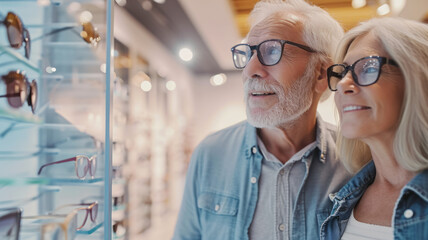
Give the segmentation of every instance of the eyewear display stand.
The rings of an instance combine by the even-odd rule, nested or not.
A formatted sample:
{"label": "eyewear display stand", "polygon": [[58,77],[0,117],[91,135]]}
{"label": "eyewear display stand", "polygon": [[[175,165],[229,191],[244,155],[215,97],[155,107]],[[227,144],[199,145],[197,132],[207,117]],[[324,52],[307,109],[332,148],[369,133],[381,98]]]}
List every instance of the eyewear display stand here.
{"label": "eyewear display stand", "polygon": [[[0,213],[0,239],[4,240],[33,239],[37,240],[76,239],[112,239],[112,200],[111,133],[112,97],[111,82],[113,72],[111,55],[113,47],[112,34],[112,1],[100,0],[53,0],[49,1],[27,0],[3,0],[1,4],[0,17],[0,97],[0,128]],[[56,208],[61,208],[60,212],[56,212]]]}

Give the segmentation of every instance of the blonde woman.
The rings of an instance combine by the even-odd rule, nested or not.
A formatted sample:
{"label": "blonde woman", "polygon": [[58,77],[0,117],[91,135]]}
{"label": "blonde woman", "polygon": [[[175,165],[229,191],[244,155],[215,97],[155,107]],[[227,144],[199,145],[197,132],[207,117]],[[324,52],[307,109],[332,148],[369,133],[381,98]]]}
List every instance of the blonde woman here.
{"label": "blonde woman", "polygon": [[335,99],[340,118],[340,135],[338,139],[338,150],[341,159],[349,171],[357,173],[339,192],[329,195],[334,204],[330,215],[321,226],[321,239],[428,239],[428,83],[428,25],[413,21],[396,18],[371,19],[346,33],[339,46],[335,61],[339,63],[327,69],[329,89],[336,92]]}

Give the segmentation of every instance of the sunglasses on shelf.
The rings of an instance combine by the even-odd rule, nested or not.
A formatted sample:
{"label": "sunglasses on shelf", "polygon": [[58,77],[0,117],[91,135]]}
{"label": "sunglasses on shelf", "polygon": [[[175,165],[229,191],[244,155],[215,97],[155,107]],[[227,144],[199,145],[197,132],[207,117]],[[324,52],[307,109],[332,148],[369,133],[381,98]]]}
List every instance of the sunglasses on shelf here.
{"label": "sunglasses on shelf", "polygon": [[37,98],[38,94],[37,85],[36,81],[34,80],[30,83],[27,78],[19,69],[15,71],[11,71],[6,75],[1,76],[6,85],[6,94],[0,96],[1,97],[6,97],[10,106],[14,108],[19,108],[24,105],[25,101],[30,106],[33,113],[35,113],[37,102]]}
{"label": "sunglasses on shelf", "polygon": [[30,58],[31,42],[29,31],[25,28],[19,16],[12,12],[8,12],[7,16],[0,23],[6,26],[9,43],[12,48],[19,49],[25,44],[25,56],[28,60]]}
{"label": "sunglasses on shelf", "polygon": [[32,40],[34,41],[47,37],[51,35],[54,35],[61,32],[68,30],[72,30],[82,38],[85,42],[90,44],[94,46],[96,46],[101,39],[100,35],[99,34],[91,22],[87,22],[80,24],[82,27],[82,31],[78,32],[73,28],[76,28],[76,26],[71,26],[60,28],[44,34],[41,36],[34,39]]}

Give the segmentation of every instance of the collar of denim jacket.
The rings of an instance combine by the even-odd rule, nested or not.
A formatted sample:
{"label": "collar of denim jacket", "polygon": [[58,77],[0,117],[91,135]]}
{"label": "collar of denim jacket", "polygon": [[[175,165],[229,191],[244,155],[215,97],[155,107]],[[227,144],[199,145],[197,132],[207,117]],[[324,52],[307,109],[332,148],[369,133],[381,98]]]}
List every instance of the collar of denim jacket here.
{"label": "collar of denim jacket", "polygon": [[375,166],[373,161],[370,161],[345,185],[334,195],[334,199],[339,200],[337,201],[347,200],[355,198],[359,198],[365,191],[369,185],[373,182],[375,178],[376,172]]}
{"label": "collar of denim jacket", "polygon": [[401,194],[402,195],[409,191],[412,191],[426,202],[428,202],[428,191],[427,193],[428,185],[428,170],[424,170],[418,174],[402,189]]}

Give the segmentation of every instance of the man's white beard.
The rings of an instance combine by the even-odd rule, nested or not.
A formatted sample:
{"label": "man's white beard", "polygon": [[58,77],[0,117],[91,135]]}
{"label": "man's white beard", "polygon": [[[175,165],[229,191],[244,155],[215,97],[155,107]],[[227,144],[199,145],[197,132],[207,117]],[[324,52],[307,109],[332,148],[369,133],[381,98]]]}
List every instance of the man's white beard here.
{"label": "man's white beard", "polygon": [[[269,84],[265,81],[257,78],[249,79],[245,82],[244,89],[244,93],[246,105],[247,119],[250,124],[258,128],[268,128],[279,127],[288,129],[293,126],[298,119],[311,107],[313,99],[314,74],[315,66],[314,61],[309,61],[308,67],[302,77],[293,83],[285,89],[278,83]],[[271,108],[261,113],[252,113],[249,104],[248,98],[251,91],[257,91],[274,92],[278,98],[278,102]]]}

